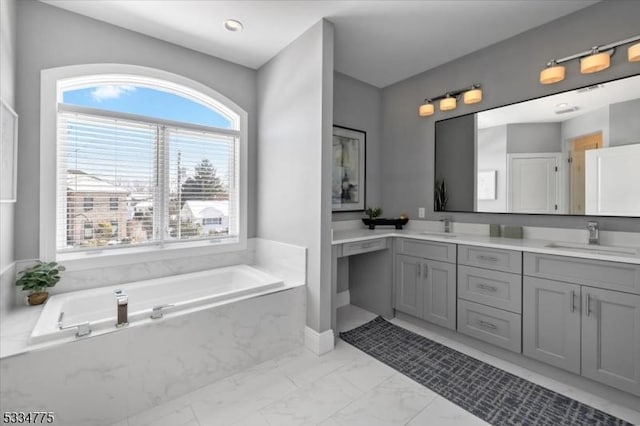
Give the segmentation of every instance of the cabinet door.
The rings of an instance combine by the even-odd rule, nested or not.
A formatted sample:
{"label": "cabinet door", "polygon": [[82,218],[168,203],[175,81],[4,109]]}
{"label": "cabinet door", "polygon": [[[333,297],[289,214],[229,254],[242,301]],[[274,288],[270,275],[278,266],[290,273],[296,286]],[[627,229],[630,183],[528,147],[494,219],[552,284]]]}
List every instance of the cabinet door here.
{"label": "cabinet door", "polygon": [[636,295],[588,287],[583,287],[582,296],[583,309],[582,316],[582,375],[640,396],[640,296]]}
{"label": "cabinet door", "polygon": [[580,286],[556,281],[534,278],[525,276],[523,280],[523,353],[528,356],[580,375],[580,339],[581,335],[580,298]]}
{"label": "cabinet door", "polygon": [[423,261],[424,293],[424,313],[423,318],[428,321],[453,330],[456,330],[456,264],[427,260]]}
{"label": "cabinet door", "polygon": [[395,309],[402,312],[421,318],[423,311],[423,305],[424,283],[422,277],[422,259],[401,255],[396,255],[395,260]]}

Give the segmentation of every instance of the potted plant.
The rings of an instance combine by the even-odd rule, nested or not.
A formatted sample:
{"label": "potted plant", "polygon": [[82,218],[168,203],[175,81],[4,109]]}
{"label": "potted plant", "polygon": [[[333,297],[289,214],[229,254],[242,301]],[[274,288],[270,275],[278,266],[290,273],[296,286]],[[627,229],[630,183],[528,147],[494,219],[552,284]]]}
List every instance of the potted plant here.
{"label": "potted plant", "polygon": [[369,220],[363,220],[364,223],[369,226],[369,229],[375,229],[375,219],[381,215],[382,213],[382,209],[378,207],[375,208],[369,207],[365,210],[365,214],[369,216]]}
{"label": "potted plant", "polygon": [[64,270],[65,268],[55,262],[44,262],[38,261],[37,264],[18,273],[20,277],[16,282],[16,286],[22,286],[22,291],[29,291],[28,302],[31,305],[38,305],[44,303],[48,297],[48,292],[44,289],[55,286],[60,280],[59,272]]}

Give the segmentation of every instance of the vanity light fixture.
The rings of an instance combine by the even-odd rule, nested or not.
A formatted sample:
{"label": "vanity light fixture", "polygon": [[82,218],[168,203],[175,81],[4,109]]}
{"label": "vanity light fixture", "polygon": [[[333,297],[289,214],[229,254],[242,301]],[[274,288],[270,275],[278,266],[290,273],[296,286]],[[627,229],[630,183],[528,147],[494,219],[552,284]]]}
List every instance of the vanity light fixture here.
{"label": "vanity light fixture", "polygon": [[[580,59],[580,70],[582,74],[588,74],[598,72],[610,67],[610,57],[615,53],[615,48],[627,44],[636,42],[640,40],[640,34],[626,39],[600,46],[595,46],[588,50],[576,54],[561,58],[551,60],[546,64],[546,68],[541,71],[539,80],[541,84],[552,84],[564,80],[566,68],[560,64],[577,59]],[[640,61],[640,43],[637,43],[628,48],[628,58],[629,62]]]}
{"label": "vanity light fixture", "polygon": [[629,47],[628,52],[628,58],[629,62],[636,62],[640,61],[640,43],[637,43]]}
{"label": "vanity light fixture", "polygon": [[435,111],[434,102],[439,100],[439,109],[442,111],[447,111],[455,109],[457,106],[457,101],[461,99],[463,100],[464,104],[474,104],[480,102],[482,99],[482,92],[480,84],[474,84],[469,87],[455,91],[451,91],[439,96],[432,98],[426,98],[421,106],[419,106],[419,116],[424,117],[433,115]]}
{"label": "vanity light fixture", "polygon": [[447,94],[445,98],[440,100],[439,106],[441,111],[447,111],[455,109],[457,105],[456,97],[453,97],[449,94]]}

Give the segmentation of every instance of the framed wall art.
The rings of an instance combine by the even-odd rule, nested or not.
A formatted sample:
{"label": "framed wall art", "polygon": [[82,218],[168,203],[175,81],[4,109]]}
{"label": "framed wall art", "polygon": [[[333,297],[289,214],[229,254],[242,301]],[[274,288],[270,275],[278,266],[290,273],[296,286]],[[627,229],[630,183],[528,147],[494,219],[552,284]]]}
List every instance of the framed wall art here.
{"label": "framed wall art", "polygon": [[333,125],[333,133],[332,208],[332,212],[364,211],[365,207],[366,181],[365,169],[366,159],[366,132],[341,126]]}

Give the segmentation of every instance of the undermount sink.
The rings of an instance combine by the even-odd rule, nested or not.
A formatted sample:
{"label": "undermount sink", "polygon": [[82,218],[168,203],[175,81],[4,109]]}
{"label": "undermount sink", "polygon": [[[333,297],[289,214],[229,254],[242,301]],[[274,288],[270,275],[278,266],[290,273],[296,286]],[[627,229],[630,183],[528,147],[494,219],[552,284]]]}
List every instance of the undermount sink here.
{"label": "undermount sink", "polygon": [[617,254],[638,255],[638,250],[634,248],[626,247],[606,246],[594,244],[586,244],[562,242],[552,242],[545,247],[556,248],[578,250],[601,253],[602,254]]}
{"label": "undermount sink", "polygon": [[421,235],[430,236],[434,236],[444,238],[455,238],[458,236],[456,235],[451,233],[439,232],[422,232]]}

